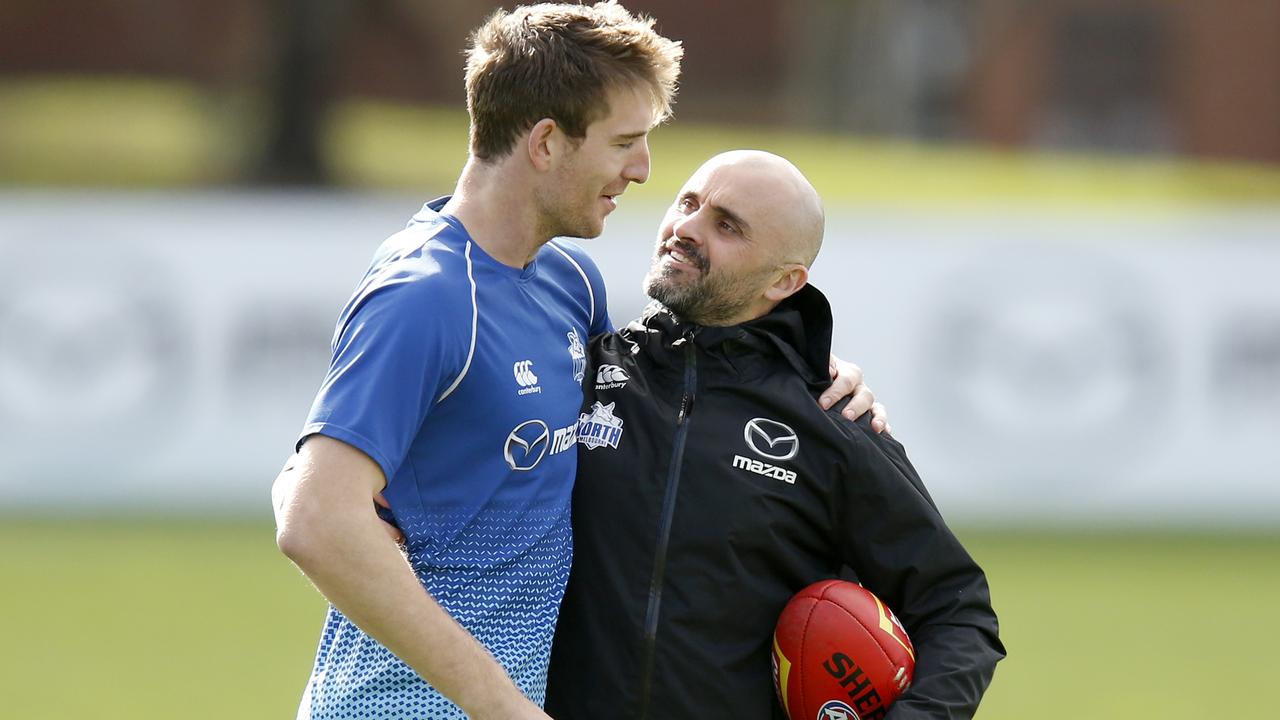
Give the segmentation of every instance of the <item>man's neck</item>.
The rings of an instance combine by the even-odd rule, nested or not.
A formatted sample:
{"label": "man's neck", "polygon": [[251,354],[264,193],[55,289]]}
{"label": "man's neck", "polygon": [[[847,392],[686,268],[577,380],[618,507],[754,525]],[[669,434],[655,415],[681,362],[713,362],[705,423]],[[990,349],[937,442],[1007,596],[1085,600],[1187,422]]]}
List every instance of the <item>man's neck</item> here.
{"label": "man's neck", "polygon": [[460,176],[453,195],[441,211],[456,217],[467,230],[472,239],[494,259],[511,267],[522,268],[529,264],[542,246],[552,238],[541,229],[530,182],[502,162],[488,164],[470,157]]}

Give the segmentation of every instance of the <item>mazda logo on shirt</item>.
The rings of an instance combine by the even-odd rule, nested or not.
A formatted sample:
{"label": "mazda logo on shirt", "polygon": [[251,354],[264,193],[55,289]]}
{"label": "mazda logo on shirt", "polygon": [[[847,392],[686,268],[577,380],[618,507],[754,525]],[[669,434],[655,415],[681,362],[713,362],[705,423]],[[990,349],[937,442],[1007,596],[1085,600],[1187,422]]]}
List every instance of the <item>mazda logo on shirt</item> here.
{"label": "mazda logo on shirt", "polygon": [[504,449],[504,457],[507,463],[513,470],[524,471],[533,469],[540,461],[546,452],[549,441],[549,428],[543,420],[533,419],[524,422],[514,428],[507,437]]}
{"label": "mazda logo on shirt", "polygon": [[798,439],[794,430],[786,424],[764,418],[754,418],[745,425],[744,438],[749,447],[758,455],[773,460],[789,460],[798,453]]}

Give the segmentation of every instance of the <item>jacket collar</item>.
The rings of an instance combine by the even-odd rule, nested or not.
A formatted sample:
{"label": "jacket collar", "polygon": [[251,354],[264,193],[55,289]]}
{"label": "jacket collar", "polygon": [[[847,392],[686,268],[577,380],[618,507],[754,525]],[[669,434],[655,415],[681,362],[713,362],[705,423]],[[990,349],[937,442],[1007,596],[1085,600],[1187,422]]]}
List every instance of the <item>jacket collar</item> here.
{"label": "jacket collar", "polygon": [[734,326],[702,326],[681,320],[670,310],[656,301],[650,303],[640,318],[627,326],[622,333],[632,342],[656,350],[669,348],[690,340],[709,353],[731,356],[742,351],[724,347],[735,343],[764,354],[781,356],[808,381],[825,387],[830,384],[829,361],[832,331],[831,305],[822,292],[812,285],[807,285],[763,316]]}

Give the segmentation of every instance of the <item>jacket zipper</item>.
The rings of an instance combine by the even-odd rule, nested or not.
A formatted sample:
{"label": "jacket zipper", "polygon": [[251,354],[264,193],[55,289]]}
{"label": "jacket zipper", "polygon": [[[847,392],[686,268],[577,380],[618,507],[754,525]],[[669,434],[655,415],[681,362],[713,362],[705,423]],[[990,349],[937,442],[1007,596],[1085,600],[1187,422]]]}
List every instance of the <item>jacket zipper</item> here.
{"label": "jacket zipper", "polygon": [[656,645],[656,634],[659,617],[667,554],[684,450],[689,427],[688,421],[694,405],[696,380],[696,357],[692,330],[684,335],[685,349],[684,389],[676,422],[676,429],[664,496],[654,567],[650,586],[643,641],[643,655],[639,720],[648,719]]}

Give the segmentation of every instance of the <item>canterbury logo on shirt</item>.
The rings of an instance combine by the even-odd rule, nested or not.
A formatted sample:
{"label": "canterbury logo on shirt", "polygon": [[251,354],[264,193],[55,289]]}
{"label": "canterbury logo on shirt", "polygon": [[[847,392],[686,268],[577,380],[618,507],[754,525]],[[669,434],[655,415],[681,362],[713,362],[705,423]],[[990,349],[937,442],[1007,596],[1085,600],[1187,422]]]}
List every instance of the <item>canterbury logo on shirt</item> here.
{"label": "canterbury logo on shirt", "polygon": [[525,395],[541,393],[541,387],[538,386],[538,377],[534,374],[532,369],[533,363],[531,360],[522,360],[515,363],[513,367],[513,372],[516,382],[522,387],[518,392],[519,395]]}
{"label": "canterbury logo on shirt", "polygon": [[628,374],[620,367],[616,365],[606,364],[599,367],[596,374],[595,385],[596,390],[618,389],[624,387],[630,378]]}

